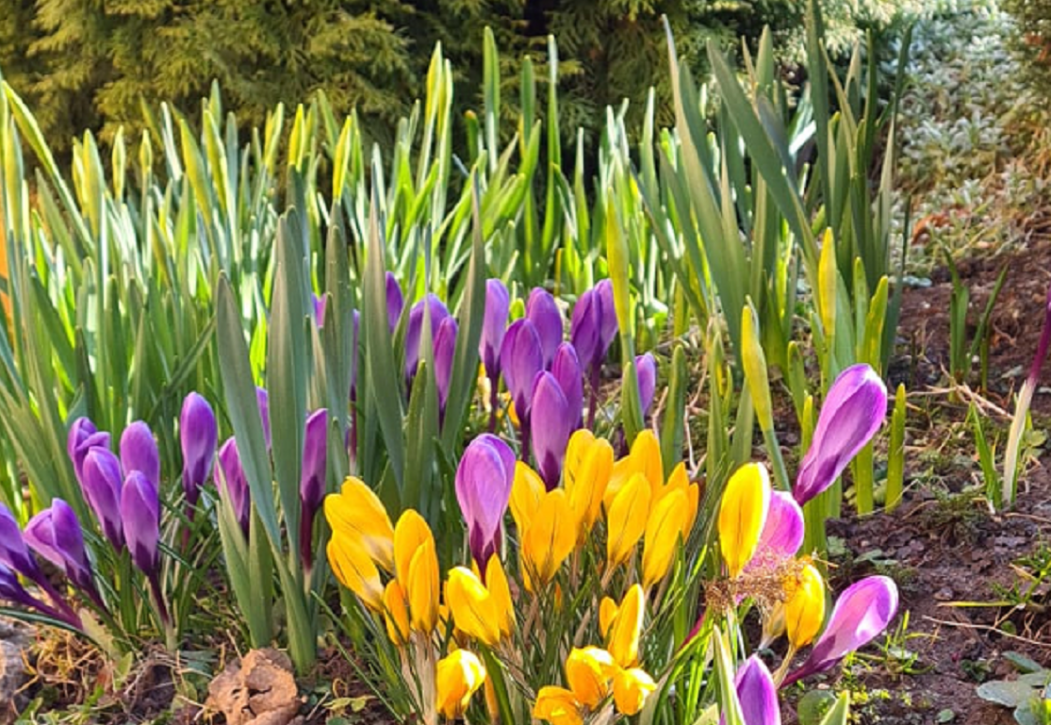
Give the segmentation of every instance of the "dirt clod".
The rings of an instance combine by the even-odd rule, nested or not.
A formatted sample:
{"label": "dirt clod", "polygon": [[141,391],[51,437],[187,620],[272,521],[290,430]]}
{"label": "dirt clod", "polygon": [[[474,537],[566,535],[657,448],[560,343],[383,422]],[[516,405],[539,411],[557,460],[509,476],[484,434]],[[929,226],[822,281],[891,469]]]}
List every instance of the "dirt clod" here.
{"label": "dirt clod", "polygon": [[283,654],[273,649],[251,650],[238,662],[233,662],[210,683],[206,710],[223,714],[227,725],[297,725],[304,720],[298,716],[301,702],[289,659]]}

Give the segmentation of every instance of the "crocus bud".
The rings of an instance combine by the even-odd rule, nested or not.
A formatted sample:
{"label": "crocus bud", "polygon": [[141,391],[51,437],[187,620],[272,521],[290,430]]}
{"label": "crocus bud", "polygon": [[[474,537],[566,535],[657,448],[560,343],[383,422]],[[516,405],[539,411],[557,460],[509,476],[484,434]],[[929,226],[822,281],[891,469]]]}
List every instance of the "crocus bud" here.
{"label": "crocus bud", "polygon": [[793,493],[797,502],[804,504],[831,486],[858,452],[869,442],[879,429],[886,415],[887,403],[887,392],[883,382],[871,367],[865,364],[858,364],[848,368],[839,375],[830,388],[824,405],[821,410],[811,444],[800,465]]}
{"label": "crocus bud", "polygon": [[74,511],[66,502],[59,498],[54,498],[50,507],[39,512],[28,522],[23,533],[24,540],[32,549],[63,572],[72,583],[86,593],[94,594],[95,590],[90,563],[86,556],[81,525]]}
{"label": "crocus bud", "polygon": [[386,301],[389,326],[392,333],[396,328],[404,307],[404,300],[402,291],[396,278],[391,271],[386,271]]}
{"label": "crocus bud", "polygon": [[429,308],[432,344],[436,338],[441,322],[450,315],[443,302],[434,294],[428,293],[424,299],[416,303],[410,310],[405,342],[405,370],[406,376],[410,381],[415,375],[420,357],[420,347],[424,318],[424,304]]}
{"label": "crocus bud", "polygon": [[551,372],[557,380],[566,400],[571,421],[571,429],[575,430],[581,427],[583,419],[583,375],[581,365],[574,347],[569,343],[561,343],[557,349],[551,367]]}
{"label": "crocus bud", "polygon": [[781,686],[786,686],[806,677],[832,668],[849,653],[863,646],[881,634],[896,614],[898,606],[898,590],[893,581],[886,576],[872,576],[861,580],[849,587],[840,594],[824,631],[799,669],[789,674]]}
{"label": "crocus bud", "polygon": [[590,289],[581,294],[573,308],[570,327],[570,341],[577,352],[582,365],[589,370],[598,356],[600,331],[598,306],[599,302],[596,292]]}
{"label": "crocus bud", "polygon": [[485,668],[477,656],[468,650],[457,649],[444,658],[438,661],[435,670],[435,682],[437,709],[447,721],[452,721],[462,718],[467,709],[472,695],[484,684],[487,674]]}
{"label": "crocus bud", "polygon": [[780,707],[776,691],[771,674],[759,656],[753,655],[740,667],[735,678],[735,689],[741,708],[743,725],[781,725]]}
{"label": "crocus bud", "polygon": [[262,429],[266,446],[268,450],[271,448],[271,431],[269,411],[268,393],[266,389],[257,386],[256,391],[257,403],[259,410]]}
{"label": "crocus bud", "polygon": [[311,293],[313,311],[315,324],[320,328],[324,323],[325,313],[327,305],[327,296],[323,294],[321,296]]}
{"label": "crocus bud", "polygon": [[434,343],[434,371],[438,390],[440,410],[444,412],[450,388],[458,330],[458,323],[454,317],[448,316],[440,323]]}
{"label": "crocus bud", "polygon": [[86,500],[91,507],[106,537],[117,551],[123,550],[124,538],[120,510],[122,479],[120,462],[112,452],[105,448],[93,447],[88,452],[84,460],[83,469],[82,487]]}
{"label": "crocus bud", "polygon": [[157,488],[149,478],[139,471],[133,470],[126,478],[121,494],[121,503],[120,507],[125,537],[134,565],[149,577],[155,575],[159,562],[158,551],[160,516],[160,506]]}
{"label": "crocus bud", "polygon": [[529,319],[520,319],[511,324],[502,343],[500,355],[500,364],[506,386],[512,397],[516,412],[524,429],[529,417],[534,377],[543,369],[543,356],[540,338],[534,324]]}
{"label": "crocus bud", "polygon": [[561,312],[552,295],[544,289],[537,287],[532,290],[527,301],[525,315],[536,327],[540,339],[544,369],[549,369],[557,348],[561,344],[563,336],[563,320]]}
{"label": "crocus bud", "polygon": [[160,482],[160,463],[159,454],[156,442],[150,429],[144,421],[135,421],[123,431],[120,442],[120,457],[122,468],[125,474],[135,471],[139,471],[157,487]]}
{"label": "crocus bud", "polygon": [[84,459],[91,448],[96,446],[109,449],[111,444],[111,438],[109,432],[98,432],[92,422],[86,416],[76,420],[70,430],[67,442],[67,450],[74,467],[78,481],[82,481],[82,472]]}
{"label": "crocus bud", "polygon": [[301,507],[300,530],[300,553],[303,564],[309,570],[312,564],[312,537],[314,516],[321,505],[326,491],[328,410],[323,408],[316,411],[307,419],[305,432],[300,491]]}
{"label": "crocus bud", "polygon": [[247,481],[234,437],[230,437],[219,450],[218,457],[218,464],[215,470],[217,487],[221,494],[227,498],[244,533],[248,534],[250,507],[250,499]]}
{"label": "crocus bud", "polygon": [[514,453],[505,442],[490,434],[481,434],[466,447],[457,469],[455,484],[457,500],[467,526],[470,549],[480,571],[485,571],[486,563],[499,547],[501,525],[508,506],[515,474],[516,460]]}
{"label": "crocus bud", "polygon": [[599,282],[595,287],[598,301],[599,317],[599,340],[600,356],[604,358],[606,353],[619,332],[619,326],[616,315],[613,286],[611,280],[607,278]]}
{"label": "crocus bud", "polygon": [[204,397],[192,391],[184,400],[180,416],[179,430],[183,461],[182,485],[188,502],[191,506],[196,503],[201,487],[210,475],[217,444],[217,424],[213,409]]}
{"label": "crocus bud", "polygon": [[565,396],[555,377],[549,372],[539,372],[536,377],[533,388],[530,417],[532,449],[540,473],[549,491],[557,486],[561,475],[562,463],[574,420],[573,415]]}
{"label": "crocus bud", "polygon": [[640,401],[640,409],[644,419],[647,415],[654,399],[656,387],[657,368],[655,359],[650,352],[635,358],[636,379],[638,385]]}
{"label": "crocus bud", "polygon": [[508,290],[501,280],[495,278],[487,280],[486,286],[486,296],[482,330],[479,345],[479,354],[489,378],[494,382],[498,379],[500,372],[500,350],[507,328],[507,323],[510,302]]}
{"label": "crocus bud", "polygon": [[0,502],[0,563],[28,578],[39,579],[39,568],[35,560],[30,553],[18,524],[10,510],[4,504]]}

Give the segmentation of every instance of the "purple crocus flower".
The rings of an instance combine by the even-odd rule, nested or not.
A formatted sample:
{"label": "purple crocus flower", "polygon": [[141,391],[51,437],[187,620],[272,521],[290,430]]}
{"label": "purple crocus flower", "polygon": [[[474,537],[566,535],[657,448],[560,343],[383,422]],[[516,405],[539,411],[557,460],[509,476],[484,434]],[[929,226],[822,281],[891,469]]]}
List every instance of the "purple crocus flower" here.
{"label": "purple crocus flower", "polygon": [[75,421],[69,432],[67,440],[67,451],[73,464],[78,481],[82,481],[82,474],[83,462],[89,449],[96,446],[109,449],[111,442],[110,434],[106,432],[98,432],[93,422],[84,416]]}
{"label": "purple crocus flower", "polygon": [[404,300],[402,291],[396,278],[391,271],[386,271],[386,300],[389,326],[392,333],[396,328],[404,307]]}
{"label": "purple crocus flower", "polygon": [[450,315],[443,302],[434,293],[428,293],[424,299],[416,303],[410,310],[405,342],[405,368],[406,376],[410,381],[415,376],[420,357],[420,347],[424,317],[424,304],[428,306],[430,313],[432,344],[436,338],[441,322]]}
{"label": "purple crocus flower", "polygon": [[569,438],[572,431],[572,415],[566,398],[556,378],[550,373],[543,371],[537,374],[534,384],[531,410],[532,448],[540,475],[549,491],[557,487],[561,474],[562,464]]}
{"label": "purple crocus flower", "polygon": [[872,368],[866,364],[858,364],[845,369],[836,379],[830,388],[825,402],[821,410],[811,444],[800,465],[793,493],[797,502],[802,505],[830,487],[842,473],[853,458],[878,431],[886,415],[887,393],[884,383]]}
{"label": "purple crocus flower", "polygon": [[465,449],[457,470],[455,484],[457,499],[468,529],[469,545],[480,572],[485,572],[488,559],[499,549],[501,524],[509,502],[516,464],[515,454],[505,442],[491,434],[482,434],[475,438]]}
{"label": "purple crocus flower", "polygon": [[256,390],[257,400],[265,443],[268,450],[271,448],[271,431],[269,411],[269,404],[268,393],[266,389],[257,386]]}
{"label": "purple crocus flower", "polygon": [[561,312],[552,295],[542,288],[537,287],[532,290],[527,300],[525,316],[535,325],[540,339],[544,370],[549,369],[557,349],[563,338],[563,320]]}
{"label": "purple crocus flower", "polygon": [[618,334],[619,328],[615,307],[612,280],[604,279],[595,285],[598,304],[599,320],[599,343],[600,357],[604,357],[610,346]]}
{"label": "purple crocus flower", "polygon": [[805,524],[802,510],[790,493],[783,491],[772,491],[767,514],[752,561],[746,566],[746,570],[753,566],[762,566],[766,564],[773,564],[795,556],[804,541]]}
{"label": "purple crocus flower", "polygon": [[786,686],[813,674],[829,670],[849,653],[860,648],[881,634],[894,617],[898,607],[898,590],[893,581],[885,576],[871,576],[856,582],[841,593],[834,607],[826,627],[807,658],[797,670],[789,674],[782,686]]}
{"label": "purple crocus flower", "polygon": [[160,462],[157,444],[149,427],[144,421],[135,421],[123,431],[120,441],[120,460],[124,473],[128,474],[134,471],[139,471],[157,487],[160,482]]}
{"label": "purple crocus flower", "polygon": [[215,471],[216,483],[221,495],[226,496],[243,531],[247,536],[249,524],[250,504],[249,490],[235,438],[231,436],[225,442],[219,450]]}
{"label": "purple crocus flower", "polygon": [[601,366],[611,344],[617,333],[618,327],[613,299],[612,283],[607,279],[581,294],[574,308],[571,322],[570,339],[578,354],[581,365],[589,379],[591,391],[589,410],[589,428],[593,424],[598,405],[598,392]]}
{"label": "purple crocus flower", "polygon": [[328,414],[327,409],[322,408],[310,415],[306,422],[300,490],[301,507],[300,530],[300,551],[301,559],[307,572],[311,569],[313,558],[312,545],[314,517],[324,498],[326,491]]}
{"label": "purple crocus flower", "polygon": [[654,399],[656,387],[657,368],[654,356],[648,352],[635,358],[635,367],[640,399],[640,410],[644,419],[647,415]]}
{"label": "purple crocus flower", "polygon": [[152,480],[138,470],[133,470],[128,474],[122,489],[120,506],[124,533],[134,565],[149,577],[155,574],[159,565],[158,544],[159,540],[160,508],[158,492]]}
{"label": "purple crocus flower", "polygon": [[742,664],[735,677],[735,689],[741,709],[743,725],[781,725],[780,707],[776,688],[768,668],[758,656],[753,655]]}
{"label": "purple crocus flower", "polygon": [[0,563],[20,574],[35,581],[40,578],[40,571],[36,561],[30,553],[18,524],[9,508],[0,502]]}
{"label": "purple crocus flower", "polygon": [[551,367],[551,372],[556,379],[566,399],[571,422],[571,429],[575,430],[581,427],[583,420],[583,375],[580,363],[574,347],[568,341],[560,344],[555,354]]}
{"label": "purple crocus flower", "polygon": [[81,525],[73,509],[62,499],[54,498],[51,506],[37,513],[27,524],[23,533],[24,540],[34,551],[62,571],[73,584],[100,603],[93,579],[90,563],[86,555]]}
{"label": "purple crocus flower", "polygon": [[440,410],[443,414],[448,397],[452,374],[458,331],[458,323],[454,317],[448,315],[440,324],[434,342],[434,370],[438,390]]}
{"label": "purple crocus flower", "polygon": [[124,548],[124,537],[120,511],[122,476],[120,462],[112,452],[105,448],[93,447],[88,452],[84,460],[82,486],[85,497],[102,529],[104,534],[118,552]]}
{"label": "purple crocus flower", "polygon": [[482,330],[479,342],[479,354],[489,378],[494,385],[500,374],[500,350],[507,328],[510,303],[508,290],[501,280],[494,278],[486,282],[486,296]]}
{"label": "purple crocus flower", "polygon": [[201,486],[205,483],[211,472],[217,444],[217,424],[213,409],[204,397],[192,391],[184,400],[180,416],[179,429],[183,463],[182,483],[188,504],[192,508],[198,499]]}
{"label": "purple crocus flower", "polygon": [[505,383],[514,403],[516,413],[524,428],[528,419],[533,380],[538,372],[543,369],[543,356],[540,337],[534,324],[529,319],[520,319],[511,324],[507,331],[501,346],[500,357],[500,364]]}
{"label": "purple crocus flower", "polygon": [[580,295],[573,309],[570,327],[570,341],[577,352],[583,366],[589,369],[593,366],[598,355],[600,333],[598,297],[594,289],[589,289]]}

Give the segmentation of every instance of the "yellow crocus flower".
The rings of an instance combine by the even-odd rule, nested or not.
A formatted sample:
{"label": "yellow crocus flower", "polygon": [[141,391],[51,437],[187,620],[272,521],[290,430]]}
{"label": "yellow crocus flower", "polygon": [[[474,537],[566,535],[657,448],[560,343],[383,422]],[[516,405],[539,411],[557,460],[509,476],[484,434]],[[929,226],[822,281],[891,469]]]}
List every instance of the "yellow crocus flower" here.
{"label": "yellow crocus flower", "polygon": [[[568,471],[565,482],[565,489],[578,526],[578,540],[583,541],[600,515],[604,494],[612,472],[614,455],[612,447],[606,439],[592,439],[586,449],[578,451],[578,460]],[[574,434],[574,438],[584,430]]]}
{"label": "yellow crocus flower", "polygon": [[576,531],[574,518],[564,491],[560,489],[554,489],[544,495],[540,505],[533,519],[526,529],[522,539],[521,552],[523,571],[526,586],[531,590],[546,585],[554,576],[565,559],[574,549],[576,542]]}
{"label": "yellow crocus flower", "polygon": [[334,531],[326,550],[329,562],[338,581],[353,592],[365,605],[374,611],[382,611],[384,592],[378,569],[372,559],[361,545],[359,540]]}
{"label": "yellow crocus flower", "polygon": [[824,621],[825,607],[825,593],[823,580],[818,570],[811,564],[807,564],[800,572],[795,581],[789,585],[790,593],[784,604],[784,619],[787,636],[793,648],[799,649],[810,643],[820,631]]}
{"label": "yellow crocus flower", "polygon": [[686,462],[680,462],[673,469],[663,490],[662,497],[676,490],[681,490],[685,492],[687,499],[687,515],[683,528],[683,537],[684,541],[688,539],[696,520],[699,508],[701,488],[698,484],[690,482],[686,469]]}
{"label": "yellow crocus flower", "polygon": [[493,555],[487,563],[485,584],[493,600],[496,612],[497,622],[502,637],[510,637],[516,627],[516,622],[513,601],[505,572],[498,556]]}
{"label": "yellow crocus flower", "polygon": [[408,642],[410,631],[410,623],[408,605],[404,590],[396,580],[392,580],[387,583],[383,596],[383,603],[386,628],[389,637],[394,644],[400,646]]}
{"label": "yellow crocus flower", "polygon": [[452,720],[462,717],[470,702],[471,697],[485,682],[487,673],[479,658],[473,653],[459,648],[439,661],[436,666],[437,709],[445,718]]}
{"label": "yellow crocus flower", "polygon": [[413,629],[426,633],[432,632],[437,623],[439,599],[439,570],[434,539],[427,523],[416,511],[409,509],[404,512],[397,522],[394,533],[394,553],[396,577],[404,590],[409,606],[410,622]]}
{"label": "yellow crocus flower", "polygon": [[358,478],[348,477],[342,485],[340,493],[327,495],[324,502],[325,515],[333,531],[360,540],[365,551],[385,570],[392,571],[393,557],[393,528],[387,511],[372,489]]}
{"label": "yellow crocus flower", "polygon": [[591,447],[597,440],[592,432],[585,428],[580,428],[571,435],[567,445],[563,466],[565,474],[564,478],[568,486],[580,469],[585,456]]}
{"label": "yellow crocus flower", "polygon": [[651,494],[656,495],[664,485],[663,466],[659,441],[652,430],[646,429],[637,435],[629,454],[614,464],[610,480],[604,496],[604,505],[608,511],[621,488],[628,483],[633,475],[640,474],[651,484]]}
{"label": "yellow crocus flower", "polygon": [[509,504],[520,538],[528,527],[540,505],[546,492],[546,488],[542,480],[536,472],[525,463],[517,461]]}
{"label": "yellow crocus flower", "polygon": [[582,705],[577,700],[573,692],[565,688],[554,686],[544,686],[539,691],[532,712],[533,718],[546,720],[554,725],[583,725]]}
{"label": "yellow crocus flower", "polygon": [[631,716],[641,711],[647,699],[658,687],[650,675],[640,668],[632,668],[626,669],[618,668],[613,678],[613,686],[614,700],[617,711],[624,715]]}
{"label": "yellow crocus flower", "polygon": [[608,650],[620,667],[631,667],[636,664],[638,657],[638,649],[644,618],[644,593],[642,587],[638,584],[634,584],[625,595],[612,622],[608,638]]}
{"label": "yellow crocus flower", "polygon": [[768,475],[764,466],[756,463],[749,463],[737,469],[726,485],[721,501],[718,522],[720,549],[730,577],[735,579],[754,555],[767,513],[771,493]]}
{"label": "yellow crocus flower", "polygon": [[650,514],[646,526],[644,540],[642,564],[642,586],[647,590],[665,576],[672,561],[682,535],[689,512],[687,496],[684,490],[673,490],[662,497]]}
{"label": "yellow crocus flower", "polygon": [[446,599],[457,628],[467,635],[476,639],[489,646],[495,646],[501,638],[501,632],[499,618],[495,600],[482,582],[471,570],[464,567],[456,567],[450,571],[445,589]]}
{"label": "yellow crocus flower", "polygon": [[573,648],[565,663],[566,681],[577,700],[589,709],[594,710],[609,693],[609,685],[616,667],[610,652],[596,647]]}
{"label": "yellow crocus flower", "polygon": [[651,498],[651,489],[649,481],[641,474],[635,473],[617,494],[608,510],[607,523],[607,559],[609,568],[614,569],[627,560],[645,530],[649,513]]}
{"label": "yellow crocus flower", "polygon": [[611,598],[607,596],[602,598],[599,608],[599,629],[603,639],[608,639],[610,630],[618,612],[618,604]]}

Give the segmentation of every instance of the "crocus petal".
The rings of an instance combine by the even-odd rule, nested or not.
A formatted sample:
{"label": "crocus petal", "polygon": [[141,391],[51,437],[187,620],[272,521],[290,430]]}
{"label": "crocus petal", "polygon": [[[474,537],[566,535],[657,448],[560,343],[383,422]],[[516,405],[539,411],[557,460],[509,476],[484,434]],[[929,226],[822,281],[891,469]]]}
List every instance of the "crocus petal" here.
{"label": "crocus petal", "polygon": [[594,290],[588,290],[581,294],[573,308],[570,327],[570,341],[578,354],[580,362],[584,367],[590,369],[595,363],[598,353],[600,341],[599,299]]}
{"label": "crocus petal", "polygon": [[0,502],[0,563],[29,578],[36,578],[39,574],[39,569],[36,562],[30,553],[17,522],[12,513],[4,504]]}
{"label": "crocus petal", "polygon": [[434,370],[438,391],[440,408],[444,410],[448,397],[453,367],[458,331],[458,323],[454,317],[448,315],[440,324],[434,342]]}
{"label": "crocus petal", "polygon": [[568,343],[561,343],[557,349],[551,367],[551,372],[556,379],[566,399],[573,430],[580,428],[583,420],[583,374],[579,358],[572,344]]}
{"label": "crocus petal", "polygon": [[321,296],[311,293],[313,310],[315,323],[318,327],[322,327],[325,319],[325,313],[327,305],[327,296],[323,294]]}
{"label": "crocus petal", "polygon": [[217,445],[217,425],[214,412],[207,400],[196,392],[191,392],[184,400],[180,415],[179,430],[183,461],[182,485],[188,501],[192,504],[198,500],[200,488],[210,476]]}
{"label": "crocus petal", "polygon": [[640,407],[643,417],[647,415],[654,399],[656,387],[656,378],[657,372],[655,359],[650,352],[635,358],[636,377],[639,389]]}
{"label": "crocus petal", "polygon": [[619,331],[619,327],[616,315],[612,282],[608,279],[604,279],[595,286],[598,304],[599,316],[599,348],[598,352],[600,360],[604,358],[609,348]]}
{"label": "crocus petal", "polygon": [[893,581],[886,576],[873,576],[861,580],[846,589],[839,596],[823,633],[800,668],[786,678],[783,687],[815,673],[830,669],[849,653],[867,644],[884,631],[896,614],[898,606],[898,590]]}
{"label": "crocus petal", "polygon": [[768,668],[758,656],[752,655],[739,669],[735,678],[735,687],[741,707],[741,712],[744,725],[780,725],[781,721],[780,709],[776,688]]}
{"label": "crocus petal", "polygon": [[265,443],[268,450],[270,449],[272,443],[269,410],[269,402],[267,390],[261,387],[256,388],[257,401]]}
{"label": "crocus petal", "polygon": [[120,456],[122,468],[125,474],[136,471],[140,472],[156,486],[160,484],[160,462],[158,448],[152,432],[146,423],[142,421],[135,421],[123,431],[120,442]]}
{"label": "crocus petal", "polygon": [[303,456],[300,489],[300,495],[304,511],[304,516],[312,519],[313,514],[320,506],[326,491],[328,410],[323,408],[316,411],[308,417],[305,428]]}
{"label": "crocus petal", "polygon": [[775,491],[771,493],[767,515],[753,559],[746,568],[774,563],[795,556],[803,542],[805,526],[802,509],[789,493],[782,491]]}
{"label": "crocus petal", "polygon": [[75,585],[82,588],[89,587],[93,589],[90,566],[85,550],[81,526],[73,509],[62,499],[54,498],[50,507],[39,512],[27,524],[23,533],[24,540],[32,549],[65,573]]}
{"label": "crocus petal", "polygon": [[466,710],[473,694],[484,684],[487,673],[478,656],[467,650],[457,649],[446,657],[438,661],[435,670],[435,685],[437,696],[437,709],[447,721],[451,721],[461,718]]}
{"label": "crocus petal", "polygon": [[0,599],[24,604],[28,602],[29,598],[28,592],[24,588],[19,581],[16,574],[11,569],[0,563]]}
{"label": "crocus petal", "polygon": [[486,296],[482,330],[479,342],[479,354],[486,371],[490,378],[494,380],[498,378],[500,373],[500,350],[507,328],[510,302],[508,290],[501,280],[495,278],[487,280],[486,286]]}
{"label": "crocus petal", "polygon": [[540,337],[534,324],[529,319],[520,319],[511,324],[506,333],[501,347],[500,362],[502,373],[508,390],[511,394],[516,412],[523,424],[528,420],[534,379],[543,368],[543,356]]}
{"label": "crocus petal", "polygon": [[796,500],[802,505],[828,488],[842,473],[853,458],[878,431],[886,415],[887,403],[887,391],[883,382],[871,367],[865,364],[859,364],[848,368],[839,375],[829,390],[825,403],[820,412],[812,442],[799,468],[794,493]]}
{"label": "crocus petal", "polygon": [[767,516],[771,491],[768,475],[762,464],[750,463],[737,469],[727,483],[722,496],[718,518],[718,532],[721,552],[731,578],[737,577],[753,557]]}
{"label": "crocus petal", "polygon": [[73,464],[79,481],[84,456],[87,451],[81,447],[90,436],[98,433],[97,428],[93,422],[87,416],[76,419],[70,428],[67,438],[67,452]]}
{"label": "crocus petal", "polygon": [[561,475],[562,463],[569,437],[572,432],[573,416],[564,394],[555,377],[549,372],[539,372],[534,383],[530,417],[532,450],[542,477],[548,490],[555,488]]}
{"label": "crocus petal", "polygon": [[605,650],[595,647],[573,648],[565,662],[566,681],[577,700],[590,709],[594,710],[609,693],[611,680],[617,669],[611,654]]}
{"label": "crocus petal", "polygon": [[404,305],[404,300],[402,291],[396,278],[389,270],[385,276],[386,292],[386,301],[389,326],[392,333],[395,330],[402,313]]}
{"label": "crocus petal", "polygon": [[532,289],[526,304],[526,318],[532,321],[535,326],[540,337],[544,369],[549,369],[555,353],[563,338],[563,320],[561,312],[552,295],[540,287]]}
{"label": "crocus petal", "polygon": [[434,293],[428,293],[424,299],[416,303],[410,310],[405,346],[405,364],[406,376],[411,380],[415,374],[420,358],[420,347],[425,313],[424,304],[429,310],[432,345],[436,339],[439,327],[444,319],[448,317],[449,313],[443,302]]}
{"label": "crocus petal", "polygon": [[92,447],[84,458],[82,487],[84,494],[107,538],[118,552],[123,549],[124,539],[120,510],[122,479],[120,462],[112,452],[104,448]]}
{"label": "crocus petal", "polygon": [[472,554],[479,567],[484,570],[486,563],[496,548],[497,536],[508,505],[515,476],[516,458],[509,446],[497,437],[489,434],[483,434],[474,439],[465,449],[457,469],[455,484],[457,499],[468,529]]}
{"label": "crocus petal", "polygon": [[88,452],[93,448],[97,447],[109,450],[111,447],[111,435],[107,432],[102,431],[91,434],[84,438],[73,452],[73,462],[78,481],[83,485],[83,464]]}
{"label": "crocus petal", "polygon": [[215,471],[217,487],[221,495],[227,498],[244,533],[248,534],[250,507],[250,499],[247,481],[239,454],[235,438],[231,436],[219,450],[218,461]]}
{"label": "crocus petal", "polygon": [[141,471],[133,470],[125,480],[121,495],[121,512],[124,533],[133,562],[141,571],[150,576],[156,572],[159,560],[158,553],[160,510],[157,488]]}

